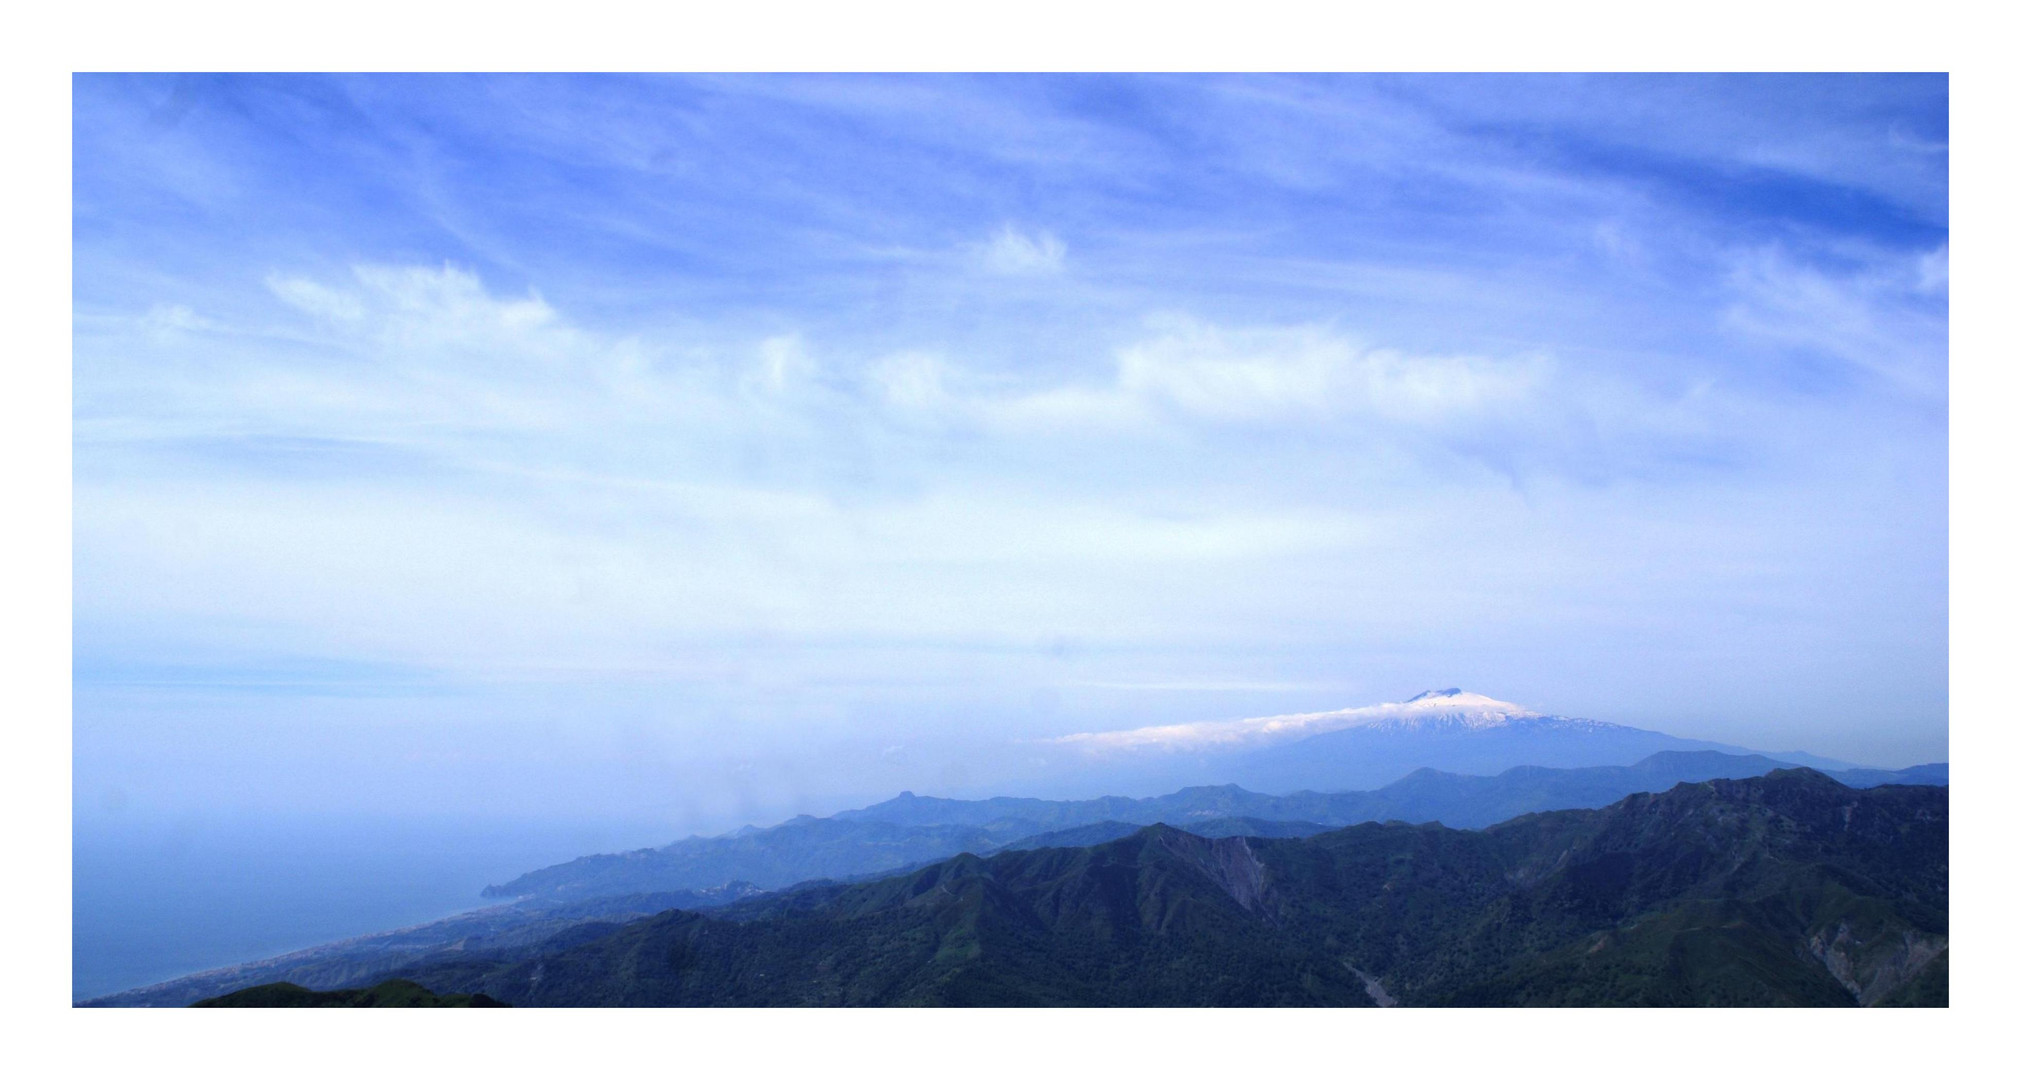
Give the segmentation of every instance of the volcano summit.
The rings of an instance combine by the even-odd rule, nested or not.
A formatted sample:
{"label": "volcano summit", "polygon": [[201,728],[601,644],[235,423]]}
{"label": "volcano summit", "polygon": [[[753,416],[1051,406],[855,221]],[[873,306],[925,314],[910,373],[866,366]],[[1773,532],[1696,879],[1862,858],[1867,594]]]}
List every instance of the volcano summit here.
{"label": "volcano summit", "polygon": [[[1234,783],[1260,792],[1331,791],[1379,787],[1422,767],[1467,774],[1493,774],[1523,764],[1563,768],[1631,764],[1657,752],[1707,750],[1746,754],[1758,751],[1596,720],[1544,714],[1524,706],[1456,688],[1426,691],[1404,701],[1329,711],[1074,734],[1051,741],[1082,754],[1084,768],[1109,770],[1135,784]],[[1763,756],[1819,767],[1845,767],[1809,756],[1767,753]]]}

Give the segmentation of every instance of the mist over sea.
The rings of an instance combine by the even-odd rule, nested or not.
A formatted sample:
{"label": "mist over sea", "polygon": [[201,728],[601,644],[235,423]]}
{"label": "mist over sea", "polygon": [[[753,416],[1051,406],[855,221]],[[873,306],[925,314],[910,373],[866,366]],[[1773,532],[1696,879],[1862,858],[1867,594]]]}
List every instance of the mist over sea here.
{"label": "mist over sea", "polygon": [[622,850],[668,842],[668,827],[646,823],[612,826],[554,823],[245,816],[231,819],[81,820],[73,832],[73,999],[81,999],[350,937],[423,922],[489,904],[478,891],[522,872],[596,851]]}

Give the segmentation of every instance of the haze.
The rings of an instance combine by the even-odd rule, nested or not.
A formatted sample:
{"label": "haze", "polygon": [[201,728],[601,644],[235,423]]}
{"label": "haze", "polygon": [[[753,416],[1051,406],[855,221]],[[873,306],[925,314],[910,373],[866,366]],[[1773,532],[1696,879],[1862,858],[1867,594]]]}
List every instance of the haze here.
{"label": "haze", "polygon": [[1947,759],[1948,96],[1944,77],[1518,78],[404,78],[78,76],[74,84],[74,773],[79,822],[216,814],[378,815],[639,823],[640,842],[918,792],[1044,794],[1043,740],[1076,733],[1334,710],[1456,685],[1534,709],[1890,767]]}

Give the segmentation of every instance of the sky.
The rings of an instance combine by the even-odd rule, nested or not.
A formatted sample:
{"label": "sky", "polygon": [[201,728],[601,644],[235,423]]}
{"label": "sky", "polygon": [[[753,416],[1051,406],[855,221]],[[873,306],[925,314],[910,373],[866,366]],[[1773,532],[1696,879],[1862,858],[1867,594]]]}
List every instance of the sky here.
{"label": "sky", "polygon": [[1947,758],[1948,82],[1936,77],[84,77],[73,81],[73,781],[80,822],[193,812],[442,814],[648,821],[680,831],[858,804],[895,793],[1006,794],[1044,741],[1078,733],[1343,709],[1455,686],[1539,710],[1889,767]]}

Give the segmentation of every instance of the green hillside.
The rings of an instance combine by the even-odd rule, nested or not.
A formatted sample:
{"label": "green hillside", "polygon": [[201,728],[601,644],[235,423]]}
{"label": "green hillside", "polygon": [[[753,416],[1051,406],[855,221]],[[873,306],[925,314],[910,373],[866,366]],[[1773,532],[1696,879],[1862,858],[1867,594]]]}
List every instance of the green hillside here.
{"label": "green hillside", "polygon": [[1933,787],[1849,788],[1815,771],[1789,770],[1754,779],[1710,781],[1628,798],[1603,809],[1534,814],[1479,832],[1428,825],[1359,825],[1306,838],[1201,837],[1160,825],[1097,846],[965,855],[887,879],[758,897],[708,914],[672,911],[581,940],[426,965],[405,973],[427,984],[529,1005],[1372,1005],[1379,996],[1406,1005],[1780,1005],[1943,1004],[1947,995],[1948,791]]}

